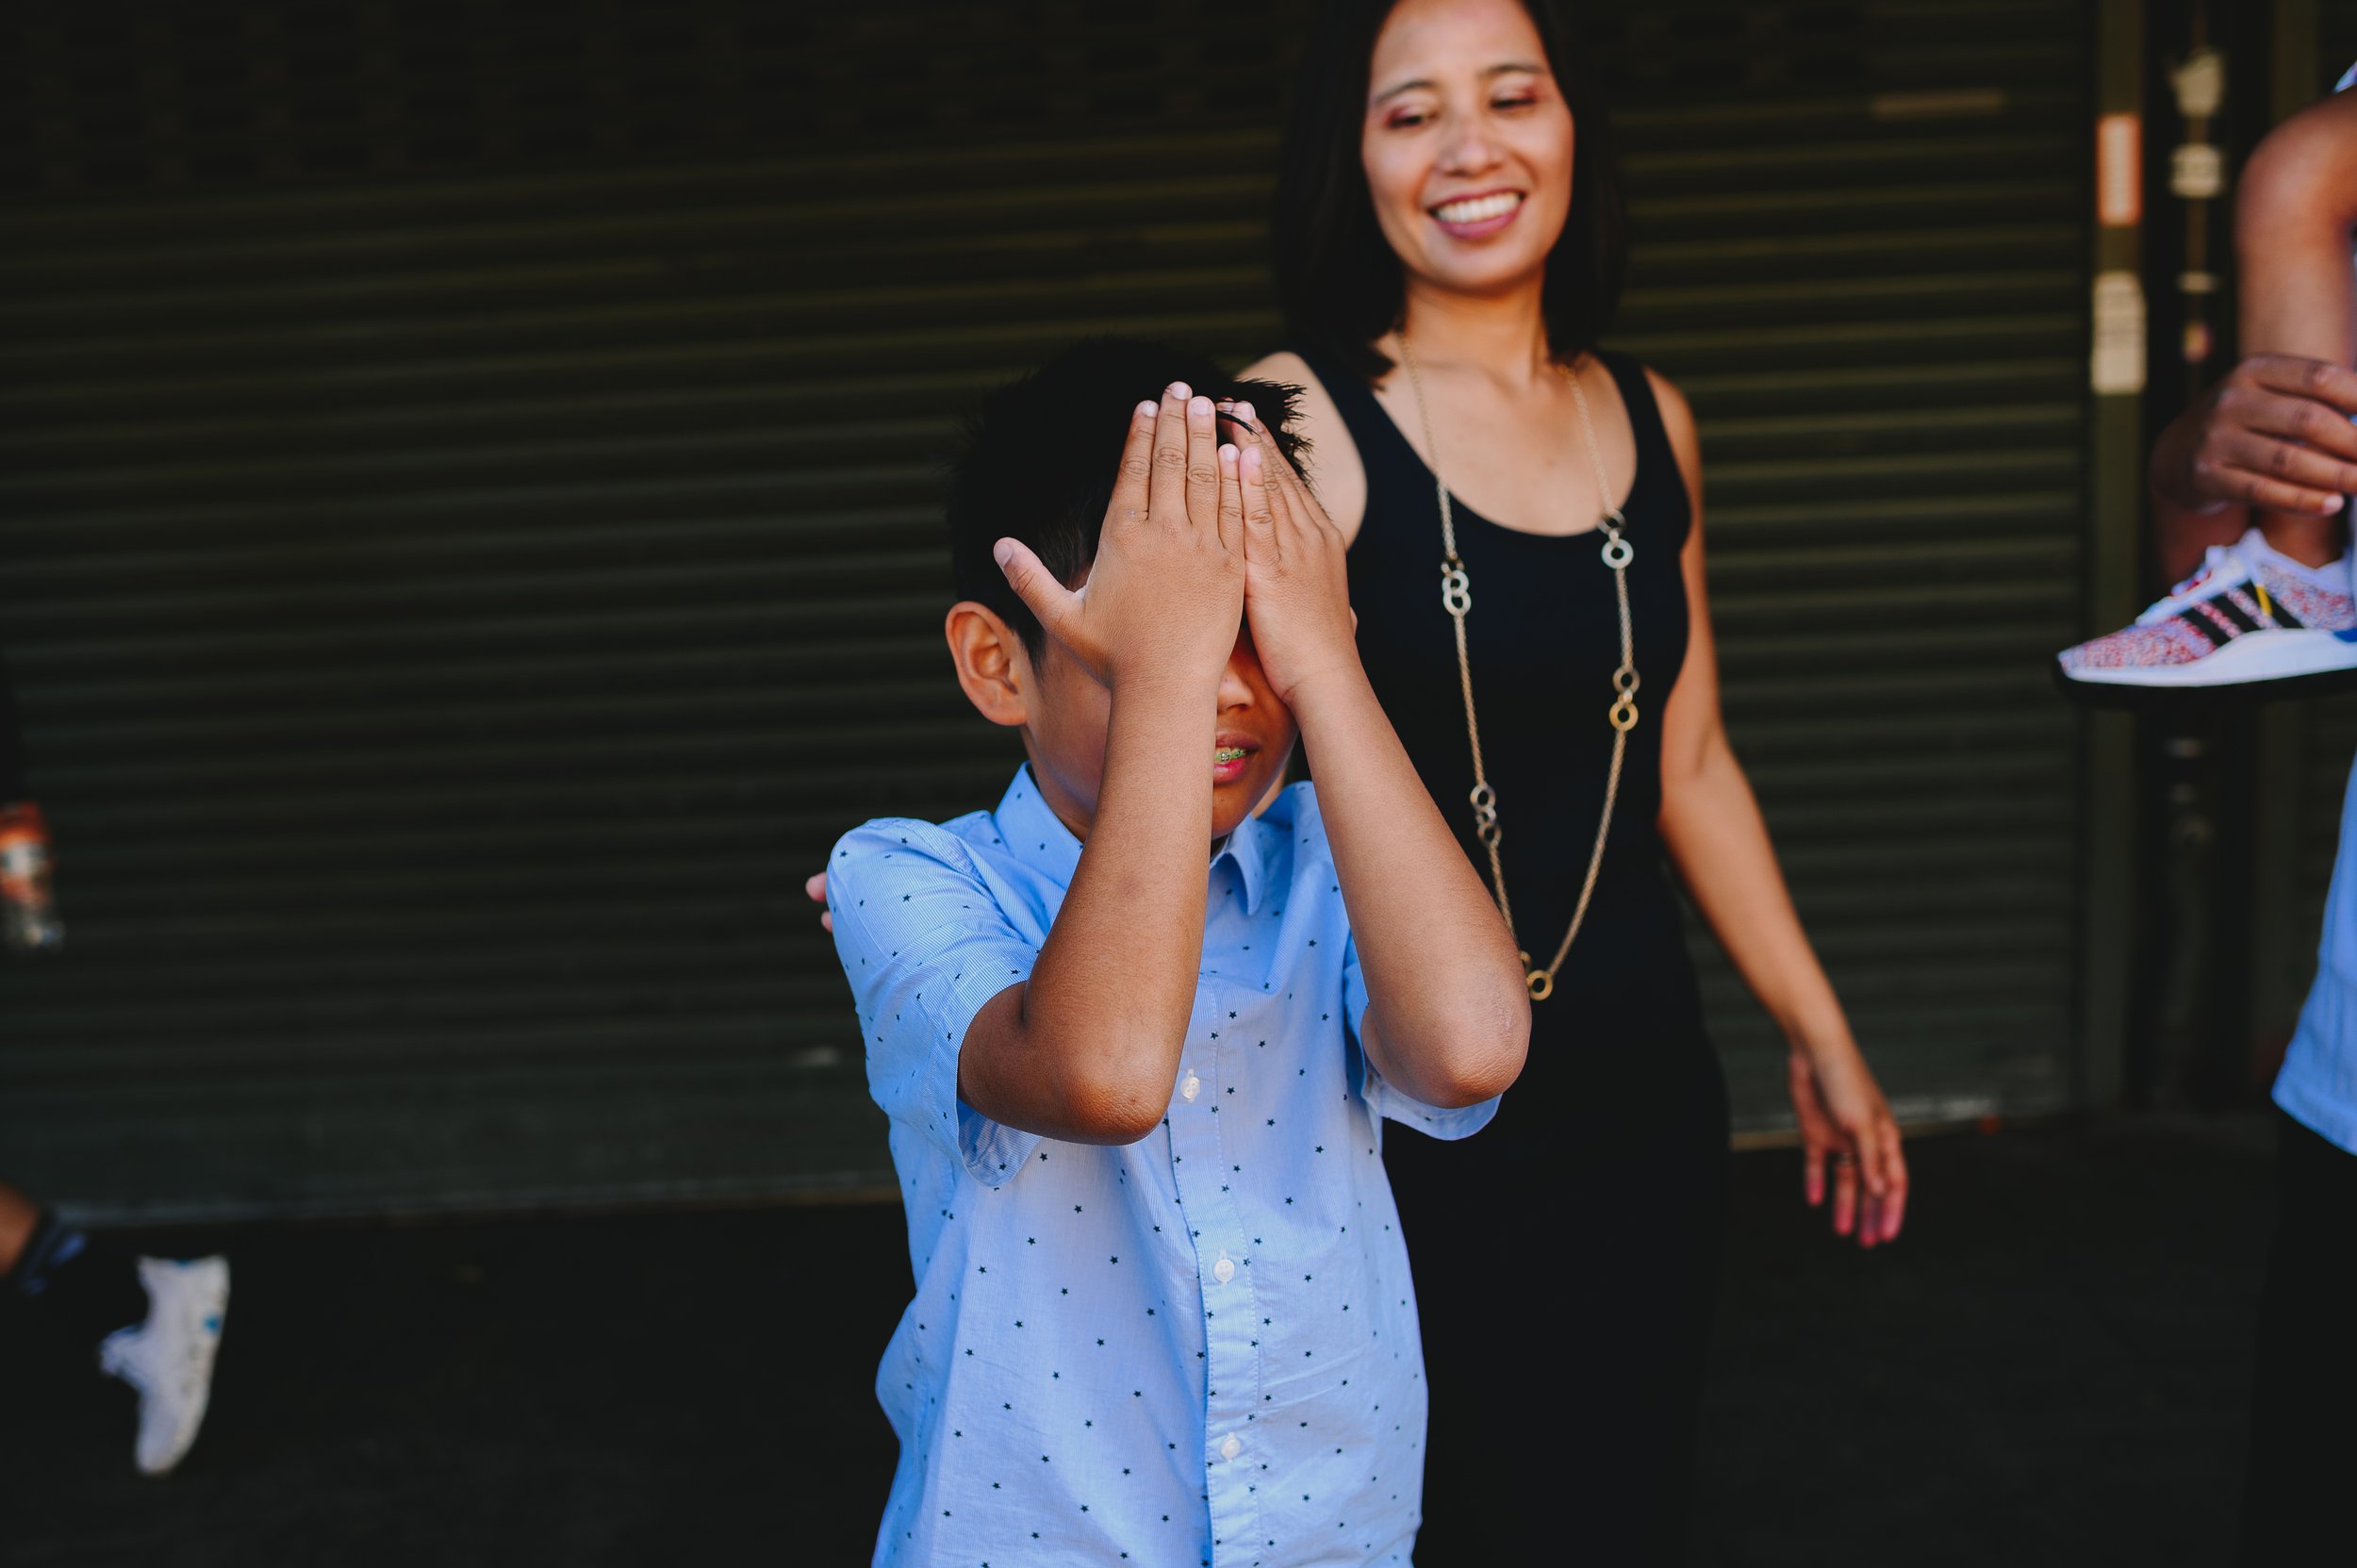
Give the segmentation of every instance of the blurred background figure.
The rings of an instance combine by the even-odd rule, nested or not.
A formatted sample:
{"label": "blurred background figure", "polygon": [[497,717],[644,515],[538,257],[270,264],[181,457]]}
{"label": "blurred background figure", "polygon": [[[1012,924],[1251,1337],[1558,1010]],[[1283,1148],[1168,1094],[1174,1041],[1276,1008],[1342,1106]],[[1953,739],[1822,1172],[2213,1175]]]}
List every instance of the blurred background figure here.
{"label": "blurred background figure", "polygon": [[[130,1385],[140,1395],[135,1462],[143,1475],[166,1475],[178,1464],[195,1442],[206,1411],[229,1293],[229,1263],[218,1256],[185,1262],[137,1257],[62,1220],[25,1193],[0,1181],[0,1314],[55,1341],[59,1353],[91,1355],[99,1370]],[[64,934],[50,883],[46,829],[25,784],[16,701],[5,664],[0,662],[0,925],[8,962],[34,961],[61,948]]]}

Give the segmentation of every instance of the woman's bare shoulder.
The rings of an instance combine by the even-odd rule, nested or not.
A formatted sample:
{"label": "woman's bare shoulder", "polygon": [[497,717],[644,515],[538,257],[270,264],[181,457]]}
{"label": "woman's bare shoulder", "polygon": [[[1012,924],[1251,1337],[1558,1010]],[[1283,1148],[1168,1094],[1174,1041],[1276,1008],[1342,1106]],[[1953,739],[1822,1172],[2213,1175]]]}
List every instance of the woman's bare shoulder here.
{"label": "woman's bare shoulder", "polygon": [[1643,371],[1656,402],[1663,426],[1691,498],[1699,498],[1701,487],[1701,455],[1698,432],[1689,403],[1674,383],[1648,365]]}
{"label": "woman's bare shoulder", "polygon": [[1365,513],[1366,483],[1362,462],[1335,402],[1308,362],[1299,354],[1281,350],[1259,359],[1239,372],[1240,379],[1292,385],[1302,388],[1294,426],[1310,444],[1305,473],[1318,498],[1346,539],[1354,539]]}

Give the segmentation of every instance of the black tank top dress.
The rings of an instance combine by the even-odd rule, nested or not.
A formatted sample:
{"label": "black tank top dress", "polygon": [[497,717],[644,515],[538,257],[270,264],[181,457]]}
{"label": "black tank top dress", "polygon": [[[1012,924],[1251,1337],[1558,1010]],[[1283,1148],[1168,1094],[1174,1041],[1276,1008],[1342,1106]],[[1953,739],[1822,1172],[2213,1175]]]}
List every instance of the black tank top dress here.
{"label": "black tank top dress", "polygon": [[[1388,1125],[1383,1152],[1406,1229],[1432,1395],[1420,1565],[1684,1561],[1703,1370],[1717,1285],[1727,1182],[1728,1113],[1722,1071],[1707,1036],[1660,836],[1662,716],[1686,654],[1689,622],[1679,556],[1691,526],[1689,502],[1641,365],[1605,354],[1635,433],[1636,476],[1624,508],[1634,556],[1628,574],[1640,706],[1592,906],[1547,999],[1535,1003],[1528,1064],[1490,1128],[1453,1144]],[[1616,600],[1599,533],[1550,537],[1502,527],[1452,500],[1457,539],[1472,586],[1468,648],[1488,776],[1497,794],[1505,873],[1521,944],[1544,964],[1566,932],[1591,851],[1610,764],[1612,677],[1620,654]],[[1360,652],[1374,689],[1434,799],[1486,883],[1490,872],[1468,800],[1474,778],[1451,621],[1441,601],[1442,529],[1433,476],[1364,381],[1305,355],[1338,406],[1366,469],[1368,506],[1347,562]]]}

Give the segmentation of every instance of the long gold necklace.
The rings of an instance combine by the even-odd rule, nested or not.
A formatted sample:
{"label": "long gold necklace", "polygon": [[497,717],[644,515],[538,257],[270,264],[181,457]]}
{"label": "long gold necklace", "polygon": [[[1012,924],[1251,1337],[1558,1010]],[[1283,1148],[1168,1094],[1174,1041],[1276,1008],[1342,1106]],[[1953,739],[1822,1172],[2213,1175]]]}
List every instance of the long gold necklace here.
{"label": "long gold necklace", "polygon": [[[1606,794],[1592,850],[1570,926],[1548,966],[1533,968],[1528,951],[1519,951],[1533,1001],[1546,999],[1588,913],[1601,868],[1623,771],[1628,734],[1640,720],[1635,696],[1640,683],[1634,662],[1632,627],[1626,572],[1635,553],[1624,535],[1627,523],[1606,485],[1600,446],[1575,366],[1565,368],[1591,457],[1602,507],[1603,560],[1613,572],[1619,617],[1621,661],[1611,679],[1616,695],[1607,716],[1614,736]],[[1443,606],[1452,617],[1475,783],[1469,796],[1479,839],[1487,851],[1496,900],[1510,933],[1519,945],[1502,868],[1497,793],[1487,779],[1474,698],[1465,624],[1472,602],[1470,579],[1458,552],[1449,487],[1444,480],[1416,358],[1403,331],[1398,338],[1419,412],[1439,502],[1444,550],[1442,570]]]}

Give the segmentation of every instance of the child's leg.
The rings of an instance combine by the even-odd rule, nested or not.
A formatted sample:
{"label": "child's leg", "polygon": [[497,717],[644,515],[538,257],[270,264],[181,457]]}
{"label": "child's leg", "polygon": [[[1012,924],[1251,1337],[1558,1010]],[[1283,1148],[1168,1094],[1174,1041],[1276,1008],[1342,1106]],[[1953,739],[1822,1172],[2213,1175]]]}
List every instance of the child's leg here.
{"label": "child's leg", "polygon": [[40,1207],[20,1191],[0,1184],[0,1284],[73,1342],[92,1351],[111,1332],[142,1321],[149,1305],[134,1259],[110,1244],[99,1242]]}

